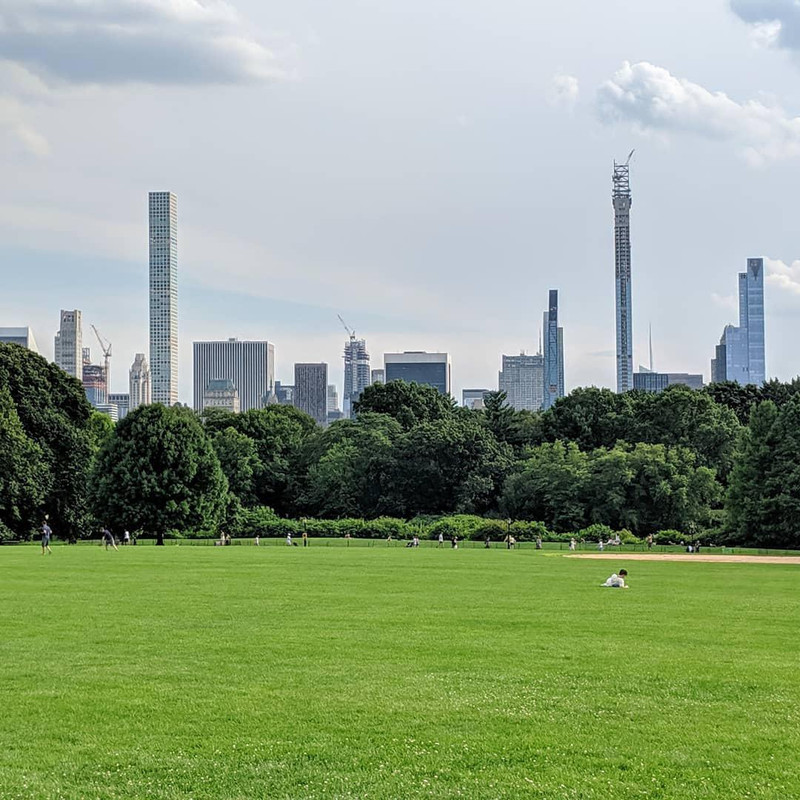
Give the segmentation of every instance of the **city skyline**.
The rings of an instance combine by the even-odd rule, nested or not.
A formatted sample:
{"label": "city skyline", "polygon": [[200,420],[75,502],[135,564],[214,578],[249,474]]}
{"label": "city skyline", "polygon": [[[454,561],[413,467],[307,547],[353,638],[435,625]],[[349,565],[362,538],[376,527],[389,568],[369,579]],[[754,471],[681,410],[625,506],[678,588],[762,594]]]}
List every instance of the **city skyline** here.
{"label": "city skyline", "polygon": [[[347,23],[350,8],[273,8],[247,0],[232,0],[241,21],[234,40],[261,47],[277,27],[293,42],[268,68],[245,59],[220,82],[208,65],[201,25],[164,28],[182,33],[181,70],[146,55],[112,73],[96,70],[107,29],[72,11],[67,34],[80,43],[55,64],[37,5],[31,5],[30,39],[25,55],[11,53],[7,90],[18,101],[19,120],[0,129],[5,182],[0,189],[0,253],[9,267],[0,308],[3,325],[32,325],[45,356],[52,357],[53,319],[59,308],[80,308],[114,344],[110,390],[122,391],[133,354],[148,351],[146,251],[142,198],[150,189],[171,188],[181,199],[179,398],[191,402],[191,341],[232,337],[275,340],[279,353],[276,377],[290,383],[293,362],[320,358],[331,365],[331,380],[342,389],[339,313],[366,336],[372,355],[407,349],[445,350],[453,355],[453,392],[491,382],[500,354],[537,350],[526,298],[542,295],[555,282],[569,300],[560,314],[567,334],[567,389],[580,385],[615,386],[612,210],[607,202],[610,165],[636,147],[635,170],[633,366],[645,351],[647,325],[652,323],[662,364],[709,377],[709,355],[737,300],[728,275],[750,253],[765,258],[767,374],[789,379],[799,371],[790,343],[800,336],[800,264],[794,218],[797,153],[791,121],[800,105],[795,89],[797,69],[773,42],[753,39],[757,27],[727,5],[691,13],[694,39],[687,44],[678,15],[661,21],[657,3],[645,0],[634,46],[621,32],[630,24],[626,8],[579,3],[587,28],[576,32],[568,9],[508,6],[495,13],[470,0],[459,6],[459,36],[452,42],[445,18],[387,0],[382,10],[358,7],[365,38],[355,37]],[[424,56],[407,71],[393,46],[399,33]],[[109,24],[126,33],[132,22],[109,4]],[[158,136],[130,137],[148,119],[158,119]],[[487,35],[494,58],[473,62]],[[359,68],[369,58],[370,76]]]}

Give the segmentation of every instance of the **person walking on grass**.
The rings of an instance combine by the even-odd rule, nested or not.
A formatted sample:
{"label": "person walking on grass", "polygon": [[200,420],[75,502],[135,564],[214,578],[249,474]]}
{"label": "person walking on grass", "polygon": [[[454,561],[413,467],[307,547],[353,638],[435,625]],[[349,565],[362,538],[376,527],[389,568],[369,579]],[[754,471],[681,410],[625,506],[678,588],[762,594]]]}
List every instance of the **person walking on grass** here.
{"label": "person walking on grass", "polygon": [[392,536],[390,532],[387,536],[387,546],[391,546],[392,542]]}
{"label": "person walking on grass", "polygon": [[491,540],[489,535],[487,533],[485,540],[485,549],[490,549],[491,547]]}
{"label": "person walking on grass", "polygon": [[569,545],[569,550],[573,552],[576,550],[576,541],[574,537],[573,536],[570,540]]}
{"label": "person walking on grass", "polygon": [[116,544],[113,536],[110,531],[106,527],[102,531],[102,542],[104,545],[107,551],[110,545],[115,550],[119,550]]}
{"label": "person walking on grass", "polygon": [[307,547],[309,544],[308,535],[305,529],[302,534],[303,547]]}
{"label": "person walking on grass", "polygon": [[437,548],[441,548],[443,547],[444,539],[443,532],[439,531],[441,532],[438,535],[438,539]]}
{"label": "person walking on grass", "polygon": [[255,546],[260,546],[260,535],[258,534],[256,534],[254,541]]}
{"label": "person walking on grass", "polygon": [[125,530],[123,536],[123,544],[126,545],[130,545],[131,537],[130,539],[130,534],[128,530]]}
{"label": "person walking on grass", "polygon": [[598,544],[598,550],[602,553],[604,549],[604,543],[601,536],[599,539]]}
{"label": "person walking on grass", "polygon": [[537,536],[535,542],[535,549],[540,550],[542,549],[542,540],[540,536]]}
{"label": "person walking on grass", "polygon": [[286,545],[288,546],[292,546],[293,542],[292,541],[292,536],[291,532],[287,532],[286,539]]}
{"label": "person walking on grass", "polygon": [[458,539],[457,535],[453,534],[451,541],[451,545],[452,549],[458,549]]}
{"label": "person walking on grass", "polygon": [[46,554],[52,554],[50,543],[52,531],[46,520],[45,520],[42,526],[42,538],[41,543],[42,551],[42,555]]}

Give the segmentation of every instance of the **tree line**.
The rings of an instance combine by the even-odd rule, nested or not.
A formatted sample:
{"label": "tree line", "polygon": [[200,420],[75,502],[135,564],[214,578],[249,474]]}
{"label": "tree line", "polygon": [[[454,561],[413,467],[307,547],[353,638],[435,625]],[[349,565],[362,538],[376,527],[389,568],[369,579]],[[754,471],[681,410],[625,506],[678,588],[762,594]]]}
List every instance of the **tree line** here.
{"label": "tree line", "polygon": [[237,535],[285,529],[291,519],[338,520],[356,535],[398,534],[417,522],[428,534],[441,519],[456,514],[470,537],[510,529],[505,520],[514,520],[523,536],[569,536],[578,532],[612,530],[639,538],[663,531],[719,542],[778,547],[800,546],[796,524],[800,502],[800,382],[769,382],[760,387],[718,383],[699,391],[676,385],[659,394],[632,392],[620,395],[605,389],[579,388],[544,412],[514,411],[500,392],[487,395],[484,410],[466,410],[432,388],[400,381],[367,387],[356,405],[356,417],[323,428],[294,407],[275,405],[238,414],[212,409],[198,414],[184,407],[142,406],[115,425],[89,407],[81,383],[39,356],[16,345],[0,344],[0,539],[29,538],[47,517],[57,536],[81,539],[102,526],[156,536],[225,530]]}

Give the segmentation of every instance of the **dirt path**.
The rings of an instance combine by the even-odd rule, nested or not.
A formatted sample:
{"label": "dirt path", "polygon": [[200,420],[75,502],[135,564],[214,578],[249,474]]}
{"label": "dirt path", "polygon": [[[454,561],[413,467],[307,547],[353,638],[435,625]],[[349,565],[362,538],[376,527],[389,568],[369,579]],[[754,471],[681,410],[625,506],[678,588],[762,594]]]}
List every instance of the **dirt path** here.
{"label": "dirt path", "polygon": [[570,554],[565,557],[574,558],[614,560],[667,561],[674,561],[728,563],[794,564],[800,564],[800,556],[764,556],[742,555],[714,555],[694,554],[666,553],[618,553],[596,553],[594,554]]}

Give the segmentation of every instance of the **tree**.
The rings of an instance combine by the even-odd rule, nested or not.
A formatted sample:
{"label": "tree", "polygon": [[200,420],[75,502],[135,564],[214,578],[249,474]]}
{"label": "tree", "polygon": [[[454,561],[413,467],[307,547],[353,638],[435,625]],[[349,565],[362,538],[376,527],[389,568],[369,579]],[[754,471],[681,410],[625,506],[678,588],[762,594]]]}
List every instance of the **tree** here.
{"label": "tree", "polygon": [[30,442],[38,447],[49,477],[45,479],[40,477],[42,497],[36,516],[47,515],[56,536],[78,537],[90,524],[88,513],[87,480],[92,456],[90,426],[91,409],[80,382],[37,354],[15,344],[0,343],[0,386],[6,387],[25,435]]}
{"label": "tree", "polygon": [[586,513],[582,498],[583,487],[586,479],[588,456],[573,442],[558,441],[544,444],[531,450],[527,458],[520,464],[519,471],[508,477],[503,488],[501,510],[507,516],[516,519],[539,521],[552,530],[563,532],[575,531],[584,526]]}
{"label": "tree", "polygon": [[425,385],[398,380],[383,384],[376,384],[366,387],[354,405],[355,413],[380,413],[393,417],[407,431],[418,424],[443,419],[452,415],[455,405],[453,399],[448,395],[443,394],[433,387]]}
{"label": "tree", "polygon": [[617,394],[608,389],[589,388],[576,389],[542,414],[542,434],[545,441],[553,442],[559,440],[574,442],[582,451],[590,451],[600,447],[613,447],[618,440],[631,440],[631,422],[634,400],[632,394]]}
{"label": "tree", "polygon": [[621,443],[611,450],[600,449],[589,455],[587,475],[581,495],[590,522],[605,524],[616,530],[628,529],[640,537],[667,528],[687,531],[706,519],[710,505],[718,500],[721,491],[712,469],[697,465],[698,457],[688,448],[638,443],[633,446]]}
{"label": "tree", "polygon": [[0,385],[0,540],[15,536],[27,538],[41,520],[41,508],[47,491],[52,483],[41,447],[30,441],[26,435],[7,387]]}
{"label": "tree", "polygon": [[511,442],[515,412],[511,405],[507,401],[507,394],[501,391],[496,392],[490,392],[484,395],[484,404],[483,415],[487,427],[499,442]]}
{"label": "tree", "polygon": [[641,394],[635,399],[634,414],[630,421],[630,432],[626,441],[686,447],[696,453],[700,464],[714,469],[724,480],[730,471],[740,426],[734,412],[725,406],[716,404],[708,394],[676,384],[657,394]]}
{"label": "tree", "polygon": [[374,517],[384,513],[390,472],[393,461],[392,448],[402,431],[398,421],[381,414],[360,413],[356,420],[345,420],[335,423],[308,442],[305,459],[309,466],[300,502],[304,511],[327,517],[357,516]]}
{"label": "tree", "polygon": [[254,440],[239,432],[233,427],[228,427],[212,435],[212,442],[224,475],[227,479],[230,492],[237,497],[243,507],[257,506],[256,479],[262,467]]}
{"label": "tree", "polygon": [[762,402],[753,410],[749,425],[742,433],[728,491],[726,506],[729,526],[739,542],[755,545],[794,548],[800,546],[800,532],[796,523],[800,515],[800,464],[797,456],[800,446],[800,396],[795,396],[779,410],[772,401]]}
{"label": "tree", "polygon": [[388,490],[390,508],[386,512],[406,517],[416,514],[437,514],[453,512],[480,513],[495,507],[499,490],[512,465],[512,450],[506,445],[498,442],[478,419],[455,415],[451,417],[419,424],[399,437],[392,452],[393,458]]}
{"label": "tree", "polygon": [[159,544],[163,544],[164,535],[171,530],[206,529],[214,527],[225,509],[228,495],[227,483],[212,445],[195,414],[186,409],[155,404],[137,408],[116,425],[114,434],[99,454],[93,476],[93,504],[98,518],[106,524],[156,534]]}
{"label": "tree", "polygon": [[210,433],[218,433],[230,426],[254,442],[259,464],[254,466],[253,486],[257,504],[271,507],[278,513],[285,514],[294,510],[298,491],[297,484],[302,474],[300,459],[305,441],[320,430],[312,417],[293,407],[281,405],[270,405],[263,409],[252,409],[240,414],[219,411],[203,412],[203,424]]}
{"label": "tree", "polygon": [[709,384],[703,388],[702,392],[708,395],[718,405],[727,407],[735,414],[740,424],[744,425],[748,423],[752,409],[763,399],[761,388],[751,384],[744,385],[731,381],[727,381]]}

